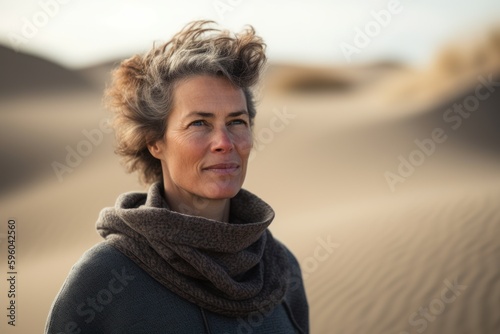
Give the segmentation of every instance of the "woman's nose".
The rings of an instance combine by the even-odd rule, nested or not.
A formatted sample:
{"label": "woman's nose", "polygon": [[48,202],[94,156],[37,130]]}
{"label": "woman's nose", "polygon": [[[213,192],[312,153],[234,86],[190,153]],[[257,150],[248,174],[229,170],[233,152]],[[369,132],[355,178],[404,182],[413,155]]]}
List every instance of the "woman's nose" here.
{"label": "woman's nose", "polygon": [[229,132],[227,128],[223,128],[217,129],[214,134],[212,146],[212,151],[215,152],[225,153],[230,152],[234,149],[234,144],[232,136]]}

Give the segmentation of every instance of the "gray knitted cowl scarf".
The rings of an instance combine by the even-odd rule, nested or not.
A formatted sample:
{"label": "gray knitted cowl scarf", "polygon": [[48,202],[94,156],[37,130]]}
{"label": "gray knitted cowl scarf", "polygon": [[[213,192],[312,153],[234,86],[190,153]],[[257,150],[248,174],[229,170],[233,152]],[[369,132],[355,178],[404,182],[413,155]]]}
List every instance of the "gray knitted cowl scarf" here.
{"label": "gray knitted cowl scarf", "polygon": [[175,293],[201,307],[219,314],[236,317],[276,305],[284,299],[290,270],[285,250],[272,236],[267,228],[274,218],[274,212],[271,207],[256,196],[242,189],[230,202],[230,222],[226,223],[191,215],[187,215],[169,210],[163,195],[163,185],[159,182],[152,185],[147,193],[132,192],[123,194],[118,198],[114,208],[106,208],[102,210],[96,225],[99,233],[110,244],[126,255],[156,280]]}

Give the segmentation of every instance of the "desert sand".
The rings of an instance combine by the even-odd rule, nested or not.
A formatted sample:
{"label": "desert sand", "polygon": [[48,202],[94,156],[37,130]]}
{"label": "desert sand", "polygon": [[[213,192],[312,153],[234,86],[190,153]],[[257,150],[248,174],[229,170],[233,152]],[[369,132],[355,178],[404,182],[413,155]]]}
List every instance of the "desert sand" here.
{"label": "desert sand", "polygon": [[[273,234],[294,252],[302,267],[309,301],[312,333],[440,333],[500,333],[500,137],[499,126],[500,86],[485,87],[483,80],[500,81],[499,48],[489,45],[468,49],[469,54],[443,53],[432,65],[418,69],[396,64],[382,64],[345,68],[322,68],[293,64],[272,64],[259,93],[258,114],[255,127],[255,149],[244,186],[271,204],[277,213],[271,228]],[[50,306],[71,267],[84,251],[101,241],[93,226],[102,207],[112,206],[121,192],[143,189],[136,176],[125,173],[113,151],[113,135],[102,132],[103,138],[79,164],[59,181],[51,165],[53,161],[64,162],[68,146],[75,148],[84,139],[83,130],[99,129],[100,121],[107,117],[100,104],[100,92],[111,68],[109,64],[60,79],[78,81],[84,78],[89,86],[77,83],[66,89],[58,84],[37,95],[35,90],[11,92],[2,96],[0,120],[3,175],[0,195],[1,271],[3,276],[6,271],[6,221],[13,217],[17,223],[18,294],[16,328],[8,327],[2,313],[1,333],[42,333]],[[457,103],[472,103],[466,117],[446,113]],[[1,309],[5,310],[6,280],[0,280]],[[486,54],[480,62],[474,62],[474,49]],[[474,104],[477,88],[481,84],[480,94],[488,96]]]}

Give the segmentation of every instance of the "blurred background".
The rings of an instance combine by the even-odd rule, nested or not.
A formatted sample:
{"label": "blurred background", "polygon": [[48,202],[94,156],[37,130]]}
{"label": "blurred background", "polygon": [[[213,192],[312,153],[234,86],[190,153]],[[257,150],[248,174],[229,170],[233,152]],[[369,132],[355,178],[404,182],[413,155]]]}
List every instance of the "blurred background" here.
{"label": "blurred background", "polygon": [[500,333],[500,76],[500,2],[491,0],[465,1],[325,1],[202,0],[185,2],[152,0],[140,1],[0,0],[0,284],[0,310],[7,308],[7,220],[13,218],[17,221],[17,326],[8,326],[2,310],[0,333],[42,333],[51,304],[69,271],[84,251],[101,241],[93,226],[102,207],[112,206],[120,192],[145,189],[134,175],[126,174],[113,152],[113,135],[105,125],[108,115],[100,102],[111,71],[122,59],[148,50],[155,42],[165,41],[193,19],[211,19],[234,32],[251,23],[268,45],[269,67],[257,90],[258,114],[254,130],[255,142],[245,186],[272,205],[277,214],[270,230],[294,252],[302,267],[310,305],[312,333]]}

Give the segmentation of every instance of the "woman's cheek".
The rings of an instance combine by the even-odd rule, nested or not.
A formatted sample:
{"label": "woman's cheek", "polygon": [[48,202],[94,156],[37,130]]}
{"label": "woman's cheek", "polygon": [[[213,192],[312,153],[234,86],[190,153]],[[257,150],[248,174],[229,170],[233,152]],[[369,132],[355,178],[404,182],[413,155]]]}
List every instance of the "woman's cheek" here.
{"label": "woman's cheek", "polygon": [[245,152],[250,152],[253,146],[253,137],[251,133],[248,134],[243,137],[245,138],[242,138],[241,150]]}

